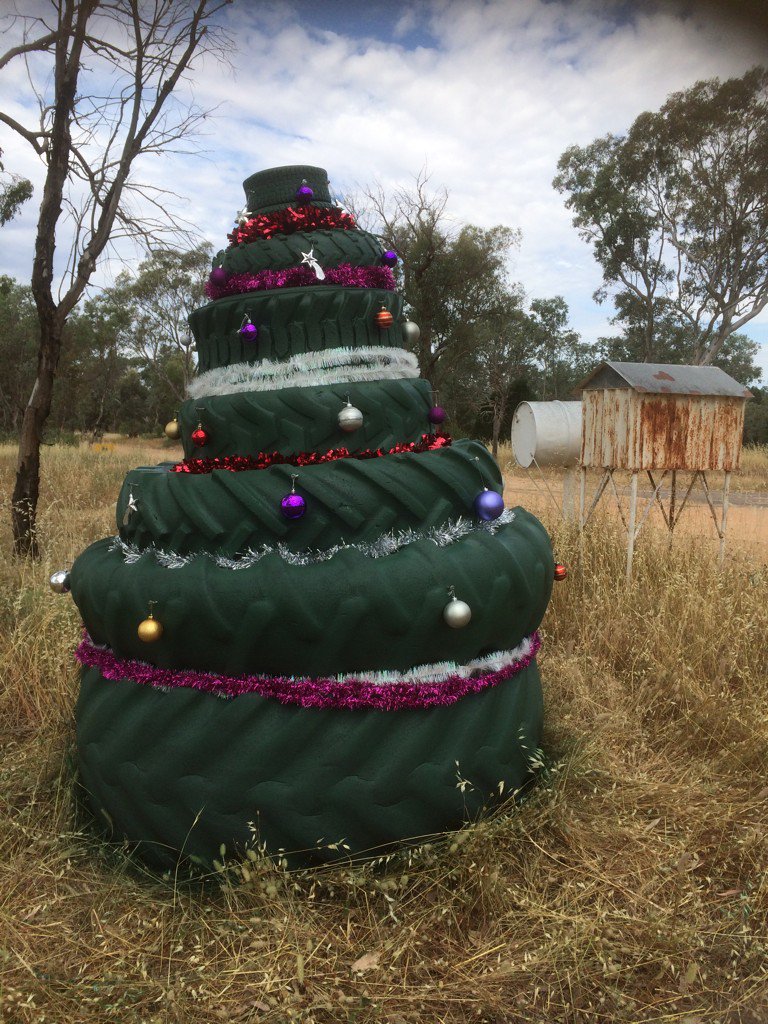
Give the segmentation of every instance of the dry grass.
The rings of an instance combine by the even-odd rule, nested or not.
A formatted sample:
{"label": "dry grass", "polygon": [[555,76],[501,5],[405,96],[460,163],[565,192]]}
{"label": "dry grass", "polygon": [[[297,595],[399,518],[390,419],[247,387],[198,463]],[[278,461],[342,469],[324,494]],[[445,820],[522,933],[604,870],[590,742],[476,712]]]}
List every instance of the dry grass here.
{"label": "dry grass", "polygon": [[[46,453],[42,525],[46,555],[41,566],[14,565],[8,554],[7,504],[0,512],[0,543],[5,554],[0,602],[0,1022],[258,1022],[302,1024],[436,1022],[761,1022],[767,1020],[768,800],[768,568],[735,547],[722,573],[701,541],[688,537],[668,554],[663,538],[650,532],[639,547],[633,588],[623,583],[623,544],[607,518],[596,522],[582,546],[549,515],[559,555],[572,567],[568,582],[557,587],[545,624],[542,670],[547,704],[546,769],[528,801],[385,869],[354,868],[286,876],[259,862],[202,886],[150,876],[95,837],[76,797],[72,742],[76,678],[70,657],[79,626],[71,601],[48,593],[48,572],[68,563],[86,542],[112,531],[116,489],[129,466],[158,460],[159,452],[118,447],[101,453],[54,448]],[[0,448],[0,494],[10,493],[12,452]],[[765,452],[749,466],[753,479],[768,479]]]}
{"label": "dry grass", "polygon": [[[732,559],[766,561],[768,557],[768,446],[755,446],[743,449],[741,471],[732,475],[727,525],[727,548]],[[498,461],[504,473],[506,484],[505,496],[508,504],[522,504],[541,517],[557,519],[556,510],[562,507],[564,470],[557,468],[525,470],[516,465],[510,445],[500,447]],[[701,485],[698,481],[692,490],[675,529],[676,536],[695,537],[701,545],[701,554],[718,554],[719,540]],[[607,487],[599,504],[600,511],[618,525],[620,521],[615,496]],[[723,473],[709,473],[707,477],[716,513],[720,517],[723,480]],[[625,518],[628,514],[630,473],[618,471],[615,476]],[[652,489],[646,476],[639,474],[638,516],[642,515],[646,502],[651,499]],[[590,506],[602,473],[598,471],[588,471],[586,509]],[[664,521],[658,506],[654,503],[646,522],[653,529],[664,531]],[[678,477],[677,502],[678,510],[687,490],[692,475],[680,473]],[[578,505],[578,479],[574,477],[572,489],[575,511]],[[667,509],[669,504],[668,481],[661,492]]]}

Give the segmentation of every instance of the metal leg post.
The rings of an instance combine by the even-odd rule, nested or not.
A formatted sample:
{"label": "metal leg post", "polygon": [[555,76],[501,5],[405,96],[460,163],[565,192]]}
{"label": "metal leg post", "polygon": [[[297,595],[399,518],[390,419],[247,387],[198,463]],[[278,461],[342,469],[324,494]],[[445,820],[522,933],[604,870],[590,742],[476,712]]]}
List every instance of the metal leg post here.
{"label": "metal leg post", "polygon": [[671,476],[671,484],[669,510],[669,535],[668,546],[671,551],[673,542],[674,532],[676,521],[676,483],[677,471],[672,469]]}
{"label": "metal leg post", "polygon": [[638,480],[638,475],[636,471],[632,473],[630,491],[630,505],[629,510],[628,533],[627,559],[626,566],[626,576],[627,582],[631,581],[635,539],[635,529],[637,506]]}
{"label": "metal leg post", "polygon": [[731,473],[725,471],[724,479],[721,520],[720,527],[719,564],[722,566],[724,559],[728,506],[729,508],[729,496]]}

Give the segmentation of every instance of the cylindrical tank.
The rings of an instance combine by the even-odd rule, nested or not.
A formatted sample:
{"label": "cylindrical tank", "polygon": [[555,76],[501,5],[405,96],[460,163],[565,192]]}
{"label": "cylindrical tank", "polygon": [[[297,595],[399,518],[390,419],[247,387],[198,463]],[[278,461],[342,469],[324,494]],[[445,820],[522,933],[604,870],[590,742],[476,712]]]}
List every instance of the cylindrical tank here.
{"label": "cylindrical tank", "polygon": [[514,456],[520,466],[527,468],[535,461],[538,466],[577,466],[580,457],[582,424],[582,406],[580,401],[555,401],[545,402],[522,402],[516,408],[513,419],[511,433],[511,442]]}

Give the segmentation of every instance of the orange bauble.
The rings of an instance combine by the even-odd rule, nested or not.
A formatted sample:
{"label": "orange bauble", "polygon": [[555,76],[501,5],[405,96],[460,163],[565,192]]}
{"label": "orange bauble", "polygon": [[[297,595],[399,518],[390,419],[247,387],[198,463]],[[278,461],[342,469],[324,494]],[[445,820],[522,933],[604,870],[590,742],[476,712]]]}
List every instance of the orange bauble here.
{"label": "orange bauble", "polygon": [[556,563],[554,567],[554,579],[557,581],[561,581],[565,579],[567,575],[567,570],[564,565],[560,563]]}
{"label": "orange bauble", "polygon": [[378,326],[383,329],[389,328],[393,322],[393,316],[384,306],[377,314],[375,318]]}

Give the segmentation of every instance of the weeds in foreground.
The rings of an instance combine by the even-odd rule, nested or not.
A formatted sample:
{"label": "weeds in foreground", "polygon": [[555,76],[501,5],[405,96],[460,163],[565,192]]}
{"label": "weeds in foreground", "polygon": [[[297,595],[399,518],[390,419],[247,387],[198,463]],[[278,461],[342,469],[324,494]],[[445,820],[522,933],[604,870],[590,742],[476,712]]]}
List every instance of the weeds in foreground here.
{"label": "weeds in foreground", "polygon": [[[70,655],[80,627],[70,600],[51,596],[45,583],[50,570],[68,564],[85,543],[112,531],[116,492],[126,470],[142,458],[133,450],[98,454],[54,449],[47,454],[41,527],[46,555],[41,566],[11,562],[6,509],[0,509],[0,541],[6,556],[0,573],[0,1020],[9,1024],[133,1022],[299,1022],[303,1024],[437,1022],[764,1022],[768,1017],[768,849],[768,709],[768,567],[735,558],[719,573],[709,552],[690,539],[668,553],[663,538],[645,537],[637,553],[633,586],[623,584],[623,543],[607,521],[598,522],[584,541],[556,526],[558,553],[572,571],[556,590],[545,623],[541,667],[547,705],[546,760],[538,783],[521,806],[505,805],[466,830],[382,863],[289,874],[256,856],[203,881],[154,876],[96,835],[78,800],[72,746],[72,715],[77,683]],[[0,451],[0,493],[8,494],[9,466]]]}

